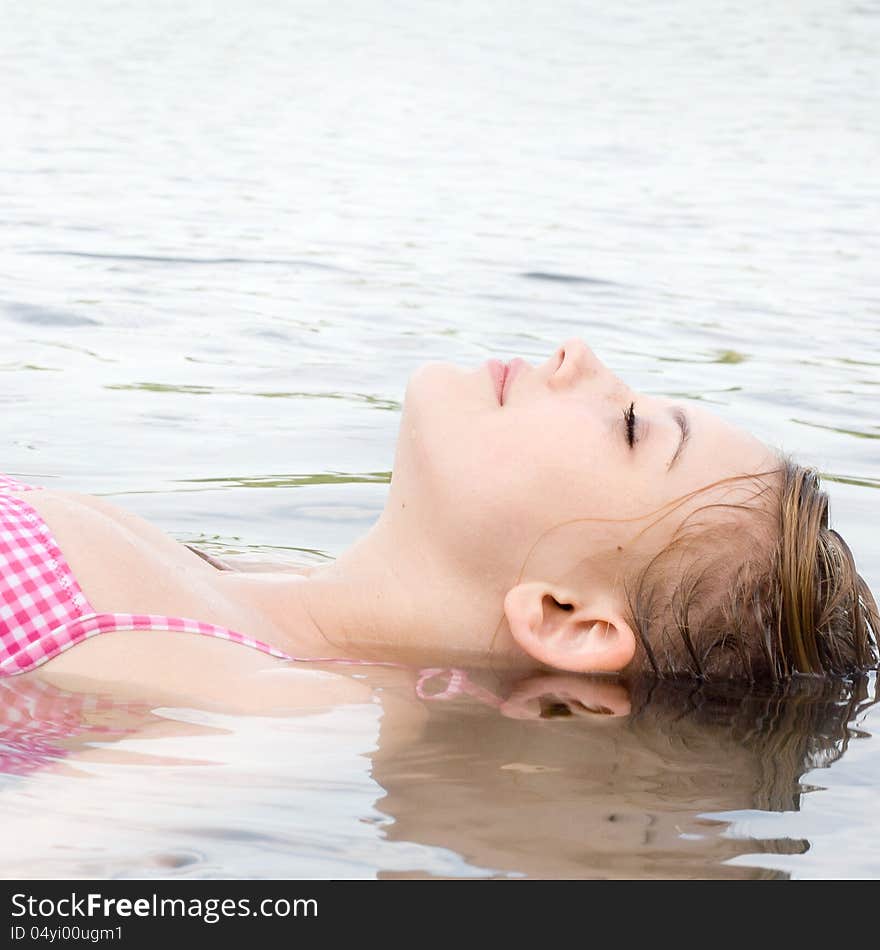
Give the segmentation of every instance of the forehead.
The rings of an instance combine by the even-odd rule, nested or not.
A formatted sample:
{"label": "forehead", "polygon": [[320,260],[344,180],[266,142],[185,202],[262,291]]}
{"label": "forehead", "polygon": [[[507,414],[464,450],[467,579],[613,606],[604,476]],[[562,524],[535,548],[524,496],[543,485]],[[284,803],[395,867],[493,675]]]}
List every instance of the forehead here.
{"label": "forehead", "polygon": [[693,482],[693,487],[723,478],[772,470],[778,467],[778,457],[771,448],[743,427],[730,421],[713,411],[696,403],[674,403],[681,406],[688,416],[690,430],[686,448],[681,459],[687,463],[680,466],[682,481]]}

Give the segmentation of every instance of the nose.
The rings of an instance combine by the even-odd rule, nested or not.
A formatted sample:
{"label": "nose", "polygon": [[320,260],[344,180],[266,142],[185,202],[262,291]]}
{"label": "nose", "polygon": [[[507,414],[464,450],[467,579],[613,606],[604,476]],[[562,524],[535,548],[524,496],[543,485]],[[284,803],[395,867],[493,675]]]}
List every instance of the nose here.
{"label": "nose", "polygon": [[596,376],[604,372],[606,368],[593,351],[584,341],[578,338],[570,338],[563,343],[554,354],[556,365],[548,383],[554,388],[564,388],[572,385],[581,379]]}

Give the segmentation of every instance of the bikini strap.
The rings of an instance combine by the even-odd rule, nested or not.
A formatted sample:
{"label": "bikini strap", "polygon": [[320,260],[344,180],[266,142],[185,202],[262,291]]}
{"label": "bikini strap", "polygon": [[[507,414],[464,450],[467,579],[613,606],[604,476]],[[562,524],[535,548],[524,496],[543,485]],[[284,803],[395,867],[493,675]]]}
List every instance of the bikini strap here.
{"label": "bikini strap", "polygon": [[[424,700],[449,700],[468,695],[487,705],[497,708],[502,705],[503,700],[489,690],[472,682],[465,671],[455,668],[428,668],[420,671],[420,675],[415,686],[415,690],[418,697]],[[448,676],[448,682],[445,688],[439,692],[427,692],[425,687],[431,680],[442,676]]]}

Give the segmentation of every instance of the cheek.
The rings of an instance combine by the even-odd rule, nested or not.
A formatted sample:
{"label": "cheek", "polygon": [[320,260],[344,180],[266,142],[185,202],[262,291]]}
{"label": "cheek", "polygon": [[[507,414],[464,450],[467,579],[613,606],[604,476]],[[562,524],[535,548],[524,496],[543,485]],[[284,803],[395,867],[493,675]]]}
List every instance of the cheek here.
{"label": "cheek", "polygon": [[423,366],[411,380],[401,420],[392,487],[434,537],[445,537],[457,544],[465,544],[483,552],[526,535],[541,521],[553,496],[545,490],[557,480],[557,460],[550,449],[556,440],[536,441],[534,435],[515,424],[515,420],[502,418],[503,410],[486,398],[478,380],[459,379],[457,388],[450,389],[450,380],[439,365]]}
{"label": "cheek", "polygon": [[506,424],[487,437],[484,458],[499,461],[511,491],[519,494],[526,506],[537,512],[542,511],[561,519],[575,516],[580,509],[591,508],[592,498],[605,496],[605,481],[610,473],[608,464],[603,464],[604,447],[594,420],[584,420],[582,413],[561,412],[554,407],[536,407],[535,412],[520,412],[510,417]]}
{"label": "cheek", "polygon": [[425,364],[411,377],[403,411],[393,483],[434,535],[457,539],[482,550],[498,545],[527,543],[551,527],[572,518],[618,517],[626,513],[626,484],[620,479],[620,460],[609,458],[608,437],[596,418],[557,404],[505,410],[493,403],[488,380],[443,364]]}

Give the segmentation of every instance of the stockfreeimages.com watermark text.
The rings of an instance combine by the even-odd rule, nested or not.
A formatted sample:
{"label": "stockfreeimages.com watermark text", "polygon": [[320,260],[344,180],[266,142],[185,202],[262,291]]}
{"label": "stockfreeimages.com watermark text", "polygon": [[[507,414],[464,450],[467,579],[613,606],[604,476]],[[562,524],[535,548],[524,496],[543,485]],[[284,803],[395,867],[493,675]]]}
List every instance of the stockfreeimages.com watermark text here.
{"label": "stockfreeimages.com watermark text", "polygon": [[286,899],[282,898],[181,898],[161,897],[153,892],[149,897],[135,898],[115,898],[96,893],[80,895],[73,892],[68,896],[57,898],[38,898],[22,893],[13,894],[11,917],[16,918],[100,918],[106,921],[119,919],[142,918],[200,918],[205,924],[214,924],[225,918],[248,917],[318,917],[318,904],[315,898]]}

